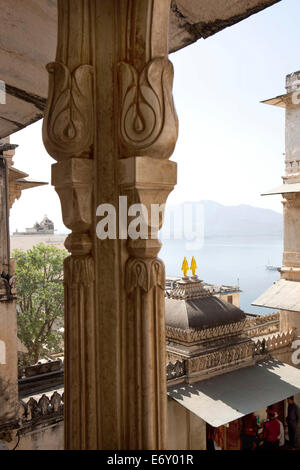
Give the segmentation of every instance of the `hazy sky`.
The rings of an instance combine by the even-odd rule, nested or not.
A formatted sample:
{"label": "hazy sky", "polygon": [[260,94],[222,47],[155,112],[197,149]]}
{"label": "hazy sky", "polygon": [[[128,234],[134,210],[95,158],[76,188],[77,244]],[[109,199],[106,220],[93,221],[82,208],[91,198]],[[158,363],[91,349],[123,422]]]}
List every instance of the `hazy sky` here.
{"label": "hazy sky", "polygon": [[[175,68],[174,97],[180,123],[180,131],[177,147],[172,158],[178,162],[178,185],[167,201],[172,204],[186,201],[213,200],[228,205],[248,204],[281,211],[280,196],[261,197],[260,193],[280,184],[284,169],[284,109],[260,104],[260,101],[284,93],[285,75],[300,69],[300,37],[299,30],[300,0],[283,0],[277,4],[206,40],[202,40],[170,56]],[[59,199],[52,186],[24,191],[20,200],[15,203],[11,212],[11,231],[31,226],[46,214],[53,220],[59,232],[64,232]],[[29,173],[30,177],[50,183],[50,167],[53,162],[44,149],[41,137],[41,121],[12,136],[11,142],[19,145],[15,158],[15,167]]]}

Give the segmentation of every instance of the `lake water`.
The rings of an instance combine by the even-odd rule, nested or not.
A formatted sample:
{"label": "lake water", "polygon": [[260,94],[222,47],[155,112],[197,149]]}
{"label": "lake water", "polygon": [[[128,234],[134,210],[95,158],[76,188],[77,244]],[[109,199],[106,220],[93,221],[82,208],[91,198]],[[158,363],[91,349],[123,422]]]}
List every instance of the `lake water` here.
{"label": "lake water", "polygon": [[272,238],[265,238],[237,239],[228,238],[224,239],[206,239],[202,247],[194,251],[188,250],[186,245],[183,241],[173,240],[165,240],[159,256],[165,263],[167,276],[182,276],[181,265],[185,255],[190,263],[192,256],[195,257],[198,267],[197,273],[199,278],[209,283],[216,284],[239,285],[242,292],[240,295],[240,303],[241,307],[245,312],[267,314],[273,310],[251,306],[252,302],[280,278],[280,274],[276,271],[270,271],[266,269],[266,264],[281,266],[282,262],[283,243],[282,239]]}

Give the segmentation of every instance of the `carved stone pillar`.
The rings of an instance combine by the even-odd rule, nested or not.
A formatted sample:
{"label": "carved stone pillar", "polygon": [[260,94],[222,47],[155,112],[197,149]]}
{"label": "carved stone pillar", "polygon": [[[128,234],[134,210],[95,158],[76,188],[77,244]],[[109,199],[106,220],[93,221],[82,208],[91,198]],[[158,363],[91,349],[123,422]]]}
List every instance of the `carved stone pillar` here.
{"label": "carved stone pillar", "polygon": [[300,219],[299,215],[300,205],[300,193],[288,193],[283,195],[284,196],[283,203],[284,229],[284,242],[283,265],[281,269],[281,276],[283,279],[299,281],[300,279],[300,241],[298,235],[300,228]]}
{"label": "carved stone pillar", "polygon": [[[280,270],[281,274],[281,278],[290,281],[300,281],[300,241],[299,237],[300,229],[300,193],[287,193],[283,195],[284,238],[283,264]],[[297,338],[300,334],[300,316],[299,312],[280,310],[280,328],[283,333],[294,328]]]}
{"label": "carved stone pillar", "polygon": [[[168,161],[176,145],[178,125],[172,97],[173,68],[168,59],[168,31],[170,0],[58,0],[59,18],[58,44],[56,61],[48,66],[50,85],[43,135],[46,148],[57,162],[53,167],[52,180],[61,200],[64,224],[73,231],[65,243],[72,255],[65,261],[65,322],[66,336],[65,431],[66,449],[162,449],[167,447],[164,305],[164,265],[157,257],[160,247],[157,232],[161,222],[153,223],[150,216],[150,204],[163,204],[176,183],[176,163]],[[143,203],[149,210],[148,233],[152,238],[133,240],[128,239],[101,240],[96,237],[96,209],[101,204],[112,204],[118,210],[119,196],[128,196],[128,204]]]}

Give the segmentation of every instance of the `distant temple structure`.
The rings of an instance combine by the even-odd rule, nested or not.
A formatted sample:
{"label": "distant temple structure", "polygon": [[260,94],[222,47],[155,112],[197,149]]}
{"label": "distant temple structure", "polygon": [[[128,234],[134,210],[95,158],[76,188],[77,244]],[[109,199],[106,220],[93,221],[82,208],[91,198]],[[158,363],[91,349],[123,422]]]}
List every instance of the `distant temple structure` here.
{"label": "distant temple structure", "polygon": [[49,219],[47,215],[45,215],[43,219],[40,223],[36,222],[34,226],[31,228],[26,228],[26,232],[20,232],[16,231],[13,236],[30,235],[44,235],[42,234],[49,235],[54,234],[54,223]]}

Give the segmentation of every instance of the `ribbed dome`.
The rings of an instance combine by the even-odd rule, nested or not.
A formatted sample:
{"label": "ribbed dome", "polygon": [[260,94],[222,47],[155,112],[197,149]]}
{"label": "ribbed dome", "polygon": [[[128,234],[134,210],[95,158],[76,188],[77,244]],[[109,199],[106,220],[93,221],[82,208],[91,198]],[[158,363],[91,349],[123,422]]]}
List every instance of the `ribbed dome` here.
{"label": "ribbed dome", "polygon": [[200,280],[192,280],[184,281],[178,283],[175,289],[168,294],[165,300],[166,327],[178,328],[183,330],[192,329],[204,329],[226,324],[239,322],[243,321],[246,317],[245,313],[240,309],[234,305],[226,302],[214,296],[207,291]]}
{"label": "ribbed dome", "polygon": [[244,320],[246,317],[245,313],[240,309],[232,304],[225,302],[218,298],[212,296],[202,298],[181,300],[165,298],[166,326],[183,329],[195,329],[208,328],[224,324],[238,322]]}

